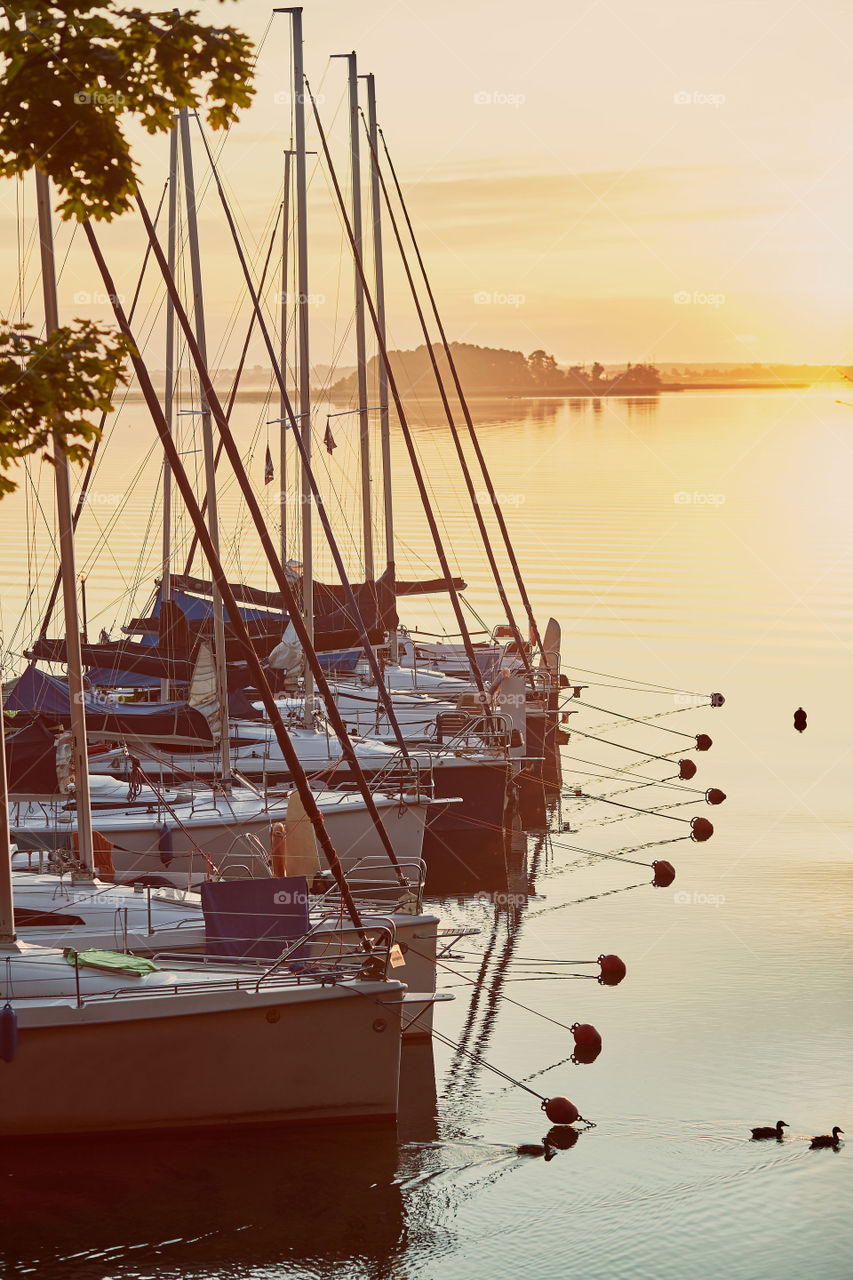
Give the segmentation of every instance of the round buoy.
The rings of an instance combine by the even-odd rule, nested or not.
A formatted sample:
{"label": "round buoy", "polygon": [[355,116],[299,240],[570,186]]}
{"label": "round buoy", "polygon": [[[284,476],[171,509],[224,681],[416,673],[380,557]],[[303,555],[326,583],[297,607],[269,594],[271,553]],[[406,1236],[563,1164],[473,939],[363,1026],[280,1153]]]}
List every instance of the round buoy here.
{"label": "round buoy", "polygon": [[708,751],[713,744],[712,739],[706,734],[698,734],[696,737],[696,747],[698,751]]}
{"label": "round buoy", "polygon": [[590,1045],[596,1043],[601,1044],[601,1038],[600,1034],[592,1024],[586,1024],[574,1023],[571,1028],[576,1044]]}
{"label": "round buoy", "polygon": [[571,1060],[576,1063],[589,1064],[595,1061],[601,1052],[602,1046],[601,1036],[595,1027],[590,1024],[584,1024],[574,1023],[571,1029],[575,1039],[575,1048]]}
{"label": "round buoy", "polygon": [[714,831],[713,825],[709,820],[702,817],[694,817],[691,822],[691,838],[698,842],[702,842],[706,841],[713,835]]}
{"label": "round buoy", "polygon": [[653,862],[654,877],[653,882],[656,887],[667,887],[675,880],[675,870],[670,862],[663,860]]}
{"label": "round buoy", "polygon": [[807,726],[807,715],[803,708],[799,707],[794,714],[794,727],[800,733],[804,731]]}
{"label": "round buoy", "polygon": [[705,796],[706,802],[710,805],[718,805],[724,802],[726,798],[726,794],[718,788],[711,788],[706,791]]}
{"label": "round buoy", "polygon": [[7,1001],[0,1012],[0,1060],[9,1063],[15,1060],[17,1052],[18,1031],[17,1022],[17,1015],[11,1004]]}
{"label": "round buoy", "polygon": [[725,697],[720,693],[711,693],[710,703],[711,707],[716,708],[722,707],[725,702]]}
{"label": "round buoy", "polygon": [[565,1125],[573,1124],[579,1117],[578,1109],[571,1101],[564,1097],[559,1096],[553,1098],[545,1099],[542,1103],[542,1109],[552,1124]]}
{"label": "round buoy", "polygon": [[598,980],[599,984],[614,986],[619,984],[624,978],[627,972],[625,963],[616,955],[602,955],[597,958],[600,965],[600,974]]}
{"label": "round buoy", "polygon": [[679,761],[679,776],[681,780],[690,780],[695,776],[697,769],[696,763],[689,759],[683,759]]}

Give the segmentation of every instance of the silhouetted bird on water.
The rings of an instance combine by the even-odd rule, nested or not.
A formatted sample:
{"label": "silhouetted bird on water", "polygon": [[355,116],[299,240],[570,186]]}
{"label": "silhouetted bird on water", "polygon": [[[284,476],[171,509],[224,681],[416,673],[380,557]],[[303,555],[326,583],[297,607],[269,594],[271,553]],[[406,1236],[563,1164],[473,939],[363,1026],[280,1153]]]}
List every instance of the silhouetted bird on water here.
{"label": "silhouetted bird on water", "polygon": [[844,1132],[840,1127],[834,1126],[831,1135],[821,1135],[813,1137],[809,1149],[836,1148],[839,1142],[839,1135]]}
{"label": "silhouetted bird on water", "polygon": [[789,1127],[787,1122],[779,1120],[775,1127],[756,1127],[751,1129],[752,1139],[776,1139],[781,1141],[784,1135],[782,1131],[784,1127]]}
{"label": "silhouetted bird on water", "polygon": [[547,1162],[551,1160],[558,1152],[543,1138],[543,1144],[521,1144],[516,1147],[517,1154],[536,1157],[543,1156]]}

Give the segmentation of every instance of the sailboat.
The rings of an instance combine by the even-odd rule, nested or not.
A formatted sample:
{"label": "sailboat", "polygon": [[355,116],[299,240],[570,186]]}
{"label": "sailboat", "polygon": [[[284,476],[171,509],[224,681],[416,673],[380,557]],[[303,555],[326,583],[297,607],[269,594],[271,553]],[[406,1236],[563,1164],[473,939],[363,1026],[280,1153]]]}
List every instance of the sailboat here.
{"label": "sailboat", "polygon": [[[353,909],[359,941],[345,962],[339,954],[330,973],[291,964],[288,953],[261,972],[246,966],[171,962],[168,968],[126,957],[113,962],[106,977],[101,960],[16,941],[9,836],[4,787],[0,841],[0,956],[5,993],[0,1133],[4,1138],[42,1134],[71,1134],[260,1122],[395,1115],[398,1093],[402,984],[386,978],[391,935],[389,930],[368,931]],[[56,479],[71,681],[81,679],[67,459],[56,442]],[[48,333],[58,325],[48,182],[39,172],[37,182],[43,276]],[[85,706],[79,698],[74,749],[84,764],[76,773],[79,836],[85,859],[91,856],[92,841],[85,754]],[[216,1070],[199,1069],[214,1062]]]}

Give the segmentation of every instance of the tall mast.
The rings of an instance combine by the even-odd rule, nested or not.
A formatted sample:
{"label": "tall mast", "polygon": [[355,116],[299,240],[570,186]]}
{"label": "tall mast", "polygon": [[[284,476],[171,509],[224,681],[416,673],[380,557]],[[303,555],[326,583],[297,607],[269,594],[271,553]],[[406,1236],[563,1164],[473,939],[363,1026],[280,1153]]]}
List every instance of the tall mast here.
{"label": "tall mast", "polygon": [[[172,475],[168,459],[164,455],[163,470],[163,530],[162,543],[161,606],[171,598],[171,531]],[[174,123],[170,136],[167,253],[170,272],[174,275],[176,263],[178,139],[177,122]],[[174,306],[171,298],[167,296],[166,315],[164,415],[170,433],[173,425],[173,399],[175,374],[174,365],[174,347],[175,329]],[[170,688],[169,679],[161,679],[161,697],[163,701],[168,701]]]}
{"label": "tall mast", "polygon": [[[195,193],[188,109],[182,108],[179,119],[182,149],[184,185],[187,215],[187,230],[193,291],[193,309],[196,340],[206,366],[207,353]],[[212,593],[214,629],[214,662],[216,670],[217,698],[221,730],[220,746],[222,781],[226,788],[231,782],[230,741],[224,610],[221,592],[214,582]],[[219,538],[214,449],[210,409],[204,387],[200,386],[203,443],[207,499],[207,522],[211,541],[218,556],[220,547]]]}
{"label": "tall mast", "polygon": [[[291,16],[294,101],[294,136],[296,161],[297,289],[299,428],[304,449],[309,462],[311,455],[311,408],[308,309],[307,185],[306,170],[305,97],[302,26],[302,7],[275,9]],[[303,614],[309,641],[313,646],[314,638],[312,507],[310,480],[303,467],[300,474],[300,506],[302,529],[302,564]],[[314,709],[314,684],[313,675],[307,663],[304,670],[304,722],[307,727],[313,727]]]}
{"label": "tall mast", "polygon": [[[68,460],[58,434],[54,433],[53,448],[66,640],[66,647],[77,817],[78,846],[81,862],[90,873],[94,873],[91,808],[89,784],[83,675],[76,589],[76,574]],[[36,186],[46,333],[48,340],[59,326],[49,183],[47,176],[36,169]]]}
{"label": "tall mast", "polygon": [[[287,362],[288,285],[288,255],[290,224],[290,193],[293,150],[287,149],[284,153],[285,160],[282,220],[282,250],[280,324],[280,361],[282,370],[286,378]],[[287,426],[286,407],[282,396],[280,402],[279,504],[280,510],[280,556],[282,565],[287,565]]]}
{"label": "tall mast", "polygon": [[[373,582],[375,578],[372,526],[372,482],[370,460],[370,444],[367,396],[367,366],[364,291],[359,273],[356,268],[354,281],[358,406],[360,429],[360,454],[364,569],[366,582]],[[350,131],[352,228],[359,258],[363,259],[363,243],[358,106],[358,88],[357,55],[353,53],[333,56],[345,58],[348,66]]]}
{"label": "tall mast", "polygon": [[[375,79],[372,73],[364,77],[367,86],[368,126],[371,145],[371,207],[372,215],[375,298],[378,326],[382,343],[386,341],[384,274],[381,215],[381,195],[378,162],[378,132],[375,90]],[[393,577],[395,566],[395,554],[391,473],[390,427],[387,371],[381,358],[378,362],[378,388],[382,460],[385,539],[387,569]],[[397,663],[398,659],[397,631],[393,629],[389,634],[390,661]]]}

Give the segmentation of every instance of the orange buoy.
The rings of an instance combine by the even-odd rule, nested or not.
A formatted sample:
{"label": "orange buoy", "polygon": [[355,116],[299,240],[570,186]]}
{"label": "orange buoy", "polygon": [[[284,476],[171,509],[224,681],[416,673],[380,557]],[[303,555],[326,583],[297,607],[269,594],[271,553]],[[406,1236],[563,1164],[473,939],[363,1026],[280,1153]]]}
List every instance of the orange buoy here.
{"label": "orange buoy", "polygon": [[287,843],[285,823],[277,822],[271,828],[271,864],[274,877],[283,879],[287,874],[286,859]]}
{"label": "orange buoy", "polygon": [[615,954],[603,954],[598,957],[600,972],[598,980],[599,984],[613,986],[617,985],[625,978],[627,970],[625,963]]}
{"label": "orange buoy", "polygon": [[714,833],[714,828],[711,822],[705,818],[701,817],[694,817],[691,822],[691,838],[698,842],[703,842],[708,840]]}
{"label": "orange buoy", "polygon": [[577,1108],[571,1101],[564,1097],[559,1096],[552,1098],[544,1099],[542,1103],[542,1109],[552,1124],[571,1124],[579,1118],[579,1112]]}

